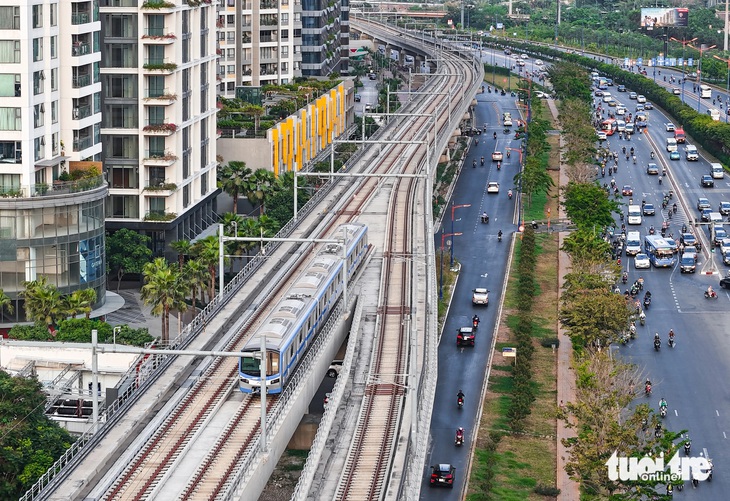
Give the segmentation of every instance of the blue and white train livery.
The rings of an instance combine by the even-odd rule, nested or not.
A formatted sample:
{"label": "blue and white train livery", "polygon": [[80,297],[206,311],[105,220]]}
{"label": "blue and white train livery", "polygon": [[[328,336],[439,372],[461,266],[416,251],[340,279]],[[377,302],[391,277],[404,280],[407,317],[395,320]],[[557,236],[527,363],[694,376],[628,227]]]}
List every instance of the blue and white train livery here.
{"label": "blue and white train livery", "polygon": [[[343,244],[323,244],[309,265],[297,278],[249,339],[243,349],[239,364],[240,390],[245,393],[259,392],[261,388],[260,363],[261,338],[265,336],[266,348],[266,390],[268,394],[280,393],[326,322],[334,306],[343,293]],[[368,251],[367,226],[363,224],[351,223],[340,226],[333,235],[337,238],[344,231],[346,235],[347,275],[348,281],[356,273],[363,262]]]}

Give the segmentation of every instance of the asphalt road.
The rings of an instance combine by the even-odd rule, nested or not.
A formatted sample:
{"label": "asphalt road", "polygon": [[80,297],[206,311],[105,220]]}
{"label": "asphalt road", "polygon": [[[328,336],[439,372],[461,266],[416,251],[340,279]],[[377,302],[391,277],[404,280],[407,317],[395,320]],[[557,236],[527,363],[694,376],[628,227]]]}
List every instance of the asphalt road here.
{"label": "asphalt road", "polygon": [[[722,289],[718,300],[706,300],[702,294],[709,284],[718,289],[718,274],[704,275],[701,270],[711,270],[706,261],[717,256],[704,252],[700,257],[696,274],[681,274],[679,268],[665,269],[635,270],[632,258],[622,257],[622,264],[629,272],[629,283],[641,276],[645,279],[645,289],[652,292],[653,301],[647,313],[647,325],[638,327],[638,338],[626,346],[612,347],[614,353],[642,367],[654,384],[654,392],[650,398],[641,397],[636,401],[649,403],[657,411],[659,398],[667,398],[670,412],[664,424],[673,431],[687,429],[692,440],[692,455],[707,454],[712,458],[715,468],[712,482],[702,482],[696,490],[687,485],[682,494],[686,499],[725,500],[730,489],[730,483],[725,473],[730,463],[730,452],[727,448],[727,435],[730,431],[730,402],[727,388],[721,383],[728,375],[727,361],[730,357],[730,344],[726,339],[725,331],[729,320],[730,295]],[[697,197],[705,195],[716,208],[722,198],[730,201],[730,179],[716,180],[716,188],[701,188],[698,176],[709,172],[709,163],[703,159],[698,162],[687,162],[680,144],[681,160],[671,162],[664,147],[664,138],[673,134],[665,130],[664,123],[670,121],[658,110],[650,110],[648,134],[637,135],[630,141],[620,140],[615,136],[609,138],[610,148],[620,152],[621,146],[636,147],[637,166],[620,156],[618,173],[614,176],[619,187],[629,183],[634,190],[634,202],[640,204],[643,198],[660,209],[662,196],[669,188],[666,182],[660,187],[657,177],[646,175],[646,164],[651,161],[667,168],[680,202],[678,214],[672,217],[669,231],[678,236],[681,224],[700,217],[695,207]],[[649,224],[659,229],[666,216],[665,210],[652,217],[645,217],[640,229],[642,236],[647,235]],[[617,93],[614,86],[610,92],[633,112],[636,104],[628,99],[628,93]],[[656,331],[662,337],[662,346],[659,352],[654,351],[652,340]],[[675,348],[669,348],[667,342],[669,329],[675,330],[677,343]],[[695,234],[708,234],[705,226],[694,229]],[[717,267],[724,275],[726,267],[720,262]],[[649,153],[653,150],[657,157],[652,161]],[[637,226],[627,226],[627,230],[635,230]]]}
{"label": "asphalt road", "polygon": [[[453,232],[463,234],[454,238],[454,257],[462,266],[459,280],[455,291],[439,348],[439,374],[430,433],[431,444],[424,472],[424,487],[421,492],[421,499],[460,499],[477,421],[480,399],[500,303],[511,237],[516,228],[515,209],[515,198],[509,201],[507,192],[513,185],[512,179],[519,166],[519,154],[515,151],[507,160],[505,147],[517,147],[519,142],[511,139],[513,135],[503,135],[503,127],[497,125],[503,111],[510,111],[515,119],[519,116],[513,98],[492,93],[477,94],[476,124],[489,123],[486,135],[477,136],[478,144],[473,144],[467,156],[452,199],[455,205],[470,204],[470,207],[455,209]],[[456,482],[453,489],[429,489],[430,464],[451,463],[456,467]],[[477,313],[481,319],[474,348],[457,348],[456,333],[459,327],[471,325],[471,317]],[[490,291],[488,307],[473,307],[471,301],[472,290],[476,287],[487,287]],[[454,442],[457,427],[465,428],[466,438],[464,446],[457,448]],[[497,170],[497,163],[490,160],[495,147],[505,154],[501,170]],[[486,186],[489,181],[500,182],[500,194],[486,194]],[[443,230],[447,233],[452,233],[450,209],[444,217]],[[457,405],[457,394],[460,389],[465,393],[465,405],[461,410]],[[491,219],[488,224],[480,223],[480,215],[486,211]],[[441,231],[435,235],[437,253],[441,246]],[[497,233],[501,229],[504,235],[502,243],[498,242]],[[448,263],[449,247],[444,248],[445,263]],[[484,166],[479,165],[481,155],[485,158]],[[477,159],[477,168],[472,167],[472,159]],[[493,139],[493,131],[498,132],[498,140]]]}

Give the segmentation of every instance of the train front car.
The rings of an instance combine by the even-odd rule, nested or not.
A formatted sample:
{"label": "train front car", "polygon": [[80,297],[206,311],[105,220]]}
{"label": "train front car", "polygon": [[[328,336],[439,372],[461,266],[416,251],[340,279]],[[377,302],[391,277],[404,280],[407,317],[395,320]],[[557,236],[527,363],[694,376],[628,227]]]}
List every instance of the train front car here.
{"label": "train front car", "polygon": [[260,354],[262,337],[266,338],[266,391],[270,394],[280,393],[318,335],[342,294],[343,287],[343,269],[348,269],[348,280],[359,270],[367,253],[367,226],[360,224],[348,224],[340,227],[334,234],[335,239],[345,231],[347,243],[347,268],[343,266],[343,244],[332,243],[323,245],[278,302],[270,311],[263,323],[249,339],[244,348],[239,363],[240,390],[246,394],[261,391],[261,367]]}

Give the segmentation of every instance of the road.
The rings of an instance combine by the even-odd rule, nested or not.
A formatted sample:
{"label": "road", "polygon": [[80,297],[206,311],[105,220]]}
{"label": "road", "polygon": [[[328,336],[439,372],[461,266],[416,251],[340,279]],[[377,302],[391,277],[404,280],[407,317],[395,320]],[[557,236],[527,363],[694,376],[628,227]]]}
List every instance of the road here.
{"label": "road", "polygon": [[[657,411],[659,398],[667,398],[670,410],[665,425],[675,431],[688,429],[692,442],[692,455],[707,454],[713,459],[715,474],[712,483],[704,482],[696,490],[689,487],[681,494],[687,499],[718,500],[727,498],[730,482],[724,473],[730,463],[730,452],[727,448],[727,435],[730,431],[730,402],[727,388],[717,382],[725,380],[729,373],[730,345],[724,336],[729,319],[730,295],[721,290],[719,300],[705,300],[702,292],[710,284],[717,289],[719,275],[704,275],[700,270],[708,269],[707,260],[719,257],[705,253],[700,255],[697,274],[681,274],[678,268],[666,269],[634,270],[633,258],[623,257],[623,266],[629,270],[629,284],[640,276],[645,278],[645,289],[652,292],[653,302],[647,314],[647,326],[638,326],[638,338],[626,346],[612,347],[614,352],[643,368],[654,383],[654,392],[651,398],[642,397],[637,401],[649,403]],[[680,144],[681,160],[670,161],[664,146],[664,138],[671,135],[663,125],[670,120],[658,110],[650,110],[648,134],[635,135],[631,141],[619,140],[615,135],[609,139],[611,149],[620,151],[621,146],[636,147],[637,166],[620,157],[618,172],[615,177],[618,185],[630,184],[634,190],[634,202],[639,203],[643,199],[661,209],[662,194],[670,188],[666,183],[658,185],[658,176],[647,176],[646,168],[652,149],[656,154],[655,162],[667,168],[680,201],[678,214],[672,217],[670,231],[678,235],[681,224],[700,217],[695,207],[697,197],[706,196],[715,208],[722,199],[730,200],[730,179],[718,180],[715,188],[701,188],[698,176],[709,172],[709,163],[703,159],[698,162],[687,162]],[[659,229],[666,215],[666,211],[651,217],[645,217],[641,229],[642,237],[647,234],[649,225]],[[617,93],[613,87],[611,93],[633,113],[635,105],[626,93]],[[671,328],[675,331],[678,340],[675,349],[667,346],[667,333]],[[654,332],[659,332],[663,342],[660,352],[654,350],[652,342]],[[695,228],[695,234],[707,234],[707,226]],[[726,267],[720,262],[717,267],[724,275]],[[627,226],[628,231],[637,226]]]}
{"label": "road", "polygon": [[[513,135],[503,135],[503,127],[497,125],[503,111],[510,111],[514,118],[518,116],[514,98],[488,93],[477,95],[478,103],[475,113],[477,124],[488,123],[487,134],[478,137],[478,144],[473,143],[464,163],[464,168],[458,180],[452,199],[455,205],[471,204],[471,207],[456,209],[453,230],[463,235],[454,237],[454,258],[462,267],[439,348],[439,374],[436,392],[436,401],[430,430],[431,445],[424,474],[424,487],[421,492],[421,499],[460,499],[477,421],[482,389],[500,302],[512,232],[516,231],[515,200],[508,200],[507,190],[513,187],[512,179],[520,165],[517,151],[507,160],[505,147],[517,147],[519,142],[511,139]],[[428,489],[429,466],[438,463],[451,463],[457,468],[454,490]],[[481,320],[474,348],[456,348],[456,333],[459,327],[471,325],[471,317],[477,313]],[[471,301],[472,290],[476,287],[487,287],[490,291],[488,307],[473,307]],[[466,434],[465,445],[458,449],[454,444],[455,433],[458,426],[464,427]],[[505,156],[501,170],[497,170],[497,163],[491,161],[491,155],[497,147]],[[500,194],[486,194],[487,181],[500,182]],[[450,210],[446,212],[443,225],[445,234],[452,233]],[[460,388],[465,393],[465,404],[462,410],[457,407],[456,396]],[[488,224],[480,223],[480,215],[486,211],[491,219]],[[436,233],[436,248],[438,253],[441,246],[441,232]],[[504,234],[503,242],[497,242],[497,232],[501,229]],[[449,248],[444,248],[445,263],[449,260]],[[481,155],[485,158],[484,166],[479,165]],[[492,136],[496,130],[499,138],[495,141]],[[472,167],[472,160],[477,160],[477,168]]]}

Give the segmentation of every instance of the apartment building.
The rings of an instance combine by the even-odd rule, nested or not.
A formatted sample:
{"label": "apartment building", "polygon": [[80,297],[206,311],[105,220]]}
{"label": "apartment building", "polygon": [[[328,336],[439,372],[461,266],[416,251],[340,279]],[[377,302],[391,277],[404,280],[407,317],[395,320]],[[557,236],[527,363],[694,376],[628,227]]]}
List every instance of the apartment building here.
{"label": "apartment building", "polygon": [[109,183],[109,195],[106,205],[106,229],[130,228],[150,236],[155,255],[169,254],[169,244],[175,240],[192,239],[217,221],[215,212],[216,178],[216,36],[217,6],[213,0],[100,0],[102,66],[100,73],[103,88],[101,136],[104,165]]}
{"label": "apartment building", "polygon": [[[342,0],[302,0],[302,75],[310,77],[327,77],[333,73],[341,73],[341,62],[343,15]],[[345,11],[345,21],[349,31],[349,6]]]}
{"label": "apartment building", "polygon": [[219,8],[217,23],[218,33],[218,95],[230,98],[235,97],[236,86],[261,86],[269,84],[287,84],[295,77],[301,76],[302,10],[299,0],[223,0]]}
{"label": "apartment building", "polygon": [[95,288],[98,306],[105,300],[104,233],[104,200],[108,192],[102,176],[100,129],[101,124],[100,29],[99,14],[93,1],[64,2],[52,1],[0,0],[0,171],[0,287],[15,303],[15,314],[4,311],[0,323],[24,318],[18,299],[24,283],[44,276],[64,294],[78,289]]}

